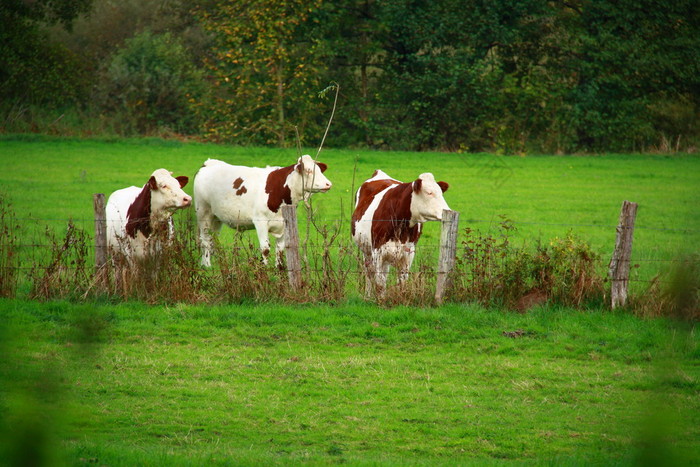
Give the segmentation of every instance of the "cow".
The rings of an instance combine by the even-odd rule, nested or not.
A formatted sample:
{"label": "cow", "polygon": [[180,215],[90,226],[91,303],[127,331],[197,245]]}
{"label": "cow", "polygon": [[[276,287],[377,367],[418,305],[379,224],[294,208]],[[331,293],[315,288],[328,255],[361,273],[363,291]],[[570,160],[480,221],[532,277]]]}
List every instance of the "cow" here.
{"label": "cow", "polygon": [[413,182],[403,183],[390,177],[384,171],[376,170],[370,179],[363,182],[356,194],[355,207],[351,220],[351,232],[353,239],[363,254],[367,278],[365,295],[369,298],[374,288],[378,296],[382,295],[386,286],[387,276],[391,265],[398,269],[398,279],[402,282],[406,280],[415,255],[415,248],[421,234],[423,222],[441,220],[443,211],[449,208],[443,196],[449,186],[445,181],[436,182],[432,173],[423,173]]}
{"label": "cow", "polygon": [[187,176],[174,177],[167,169],[159,169],[154,171],[145,185],[141,188],[133,186],[115,191],[110,196],[106,205],[107,243],[112,253],[121,253],[130,261],[143,259],[160,248],[160,233],[164,234],[166,239],[173,236],[172,214],[178,209],[186,208],[191,205],[193,199],[182,190],[189,180]]}
{"label": "cow", "polygon": [[202,251],[201,264],[205,267],[211,267],[212,234],[219,231],[223,223],[237,230],[247,230],[255,228],[265,265],[270,251],[269,234],[276,238],[276,265],[281,266],[285,243],[284,224],[281,208],[284,205],[296,206],[299,201],[308,199],[315,192],[327,192],[333,186],[323,173],[327,168],[326,164],[314,161],[309,155],[302,155],[296,163],[286,167],[271,167],[261,168],[255,167],[235,166],[219,160],[211,159],[207,160],[197,173],[194,180],[194,194],[200,244]]}

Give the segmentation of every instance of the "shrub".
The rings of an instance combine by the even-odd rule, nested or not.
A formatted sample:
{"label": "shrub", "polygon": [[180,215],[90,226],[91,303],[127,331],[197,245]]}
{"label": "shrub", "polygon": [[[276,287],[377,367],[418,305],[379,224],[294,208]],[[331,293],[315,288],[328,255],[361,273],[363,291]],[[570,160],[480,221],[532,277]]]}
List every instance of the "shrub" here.
{"label": "shrub", "polygon": [[98,92],[98,100],[103,108],[113,114],[114,119],[121,122],[120,134],[153,134],[157,132],[173,132],[189,134],[198,132],[199,126],[194,107],[202,97],[204,88],[202,72],[195,69],[188,57],[185,49],[179,41],[168,33],[159,35],[146,31],[127,41],[124,47],[116,52],[104,73],[104,80]]}
{"label": "shrub", "polygon": [[51,250],[50,259],[46,265],[33,264],[31,274],[33,284],[30,297],[40,299],[64,298],[68,297],[79,298],[83,291],[89,290],[93,277],[91,269],[87,261],[90,241],[86,232],[76,226],[73,222],[69,221],[65,236],[60,242],[51,230],[47,228],[46,234]]}
{"label": "shrub", "polygon": [[547,302],[570,306],[580,307],[588,302],[603,299],[603,279],[598,269],[600,257],[591,250],[590,246],[570,233],[564,238],[556,238],[547,244],[537,242],[533,250],[523,246],[513,246],[510,237],[515,228],[510,220],[503,218],[495,235],[488,233],[484,234],[469,228],[465,229],[462,249],[458,254],[453,279],[452,299],[458,301],[475,301],[486,306],[501,306],[520,311],[524,311],[533,306]]}
{"label": "shrub", "polygon": [[656,276],[645,291],[637,296],[632,296],[629,307],[635,314],[646,317],[670,316],[683,321],[700,321],[700,255],[694,254],[681,257],[673,262],[673,266],[663,273]]}

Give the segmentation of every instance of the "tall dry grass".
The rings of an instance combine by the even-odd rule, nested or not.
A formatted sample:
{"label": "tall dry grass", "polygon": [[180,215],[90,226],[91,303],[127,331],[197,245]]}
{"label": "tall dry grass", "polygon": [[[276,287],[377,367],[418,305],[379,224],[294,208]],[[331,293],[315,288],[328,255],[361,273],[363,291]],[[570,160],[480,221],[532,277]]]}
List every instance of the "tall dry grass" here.
{"label": "tall dry grass", "polygon": [[18,231],[18,224],[12,206],[4,195],[0,192],[0,297],[8,298],[15,295],[18,282],[19,263],[18,248],[19,244]]}
{"label": "tall dry grass", "polygon": [[[49,247],[46,254],[35,255],[32,264],[21,265],[17,252],[20,244],[17,224],[8,201],[0,196],[0,232],[4,238],[0,245],[0,297],[16,296],[22,278],[19,271],[28,270],[29,298],[41,300],[62,299],[79,300],[92,299],[135,300],[147,303],[240,303],[245,302],[338,303],[361,294],[365,286],[361,255],[355,246],[342,234],[342,224],[322,225],[312,221],[312,231],[302,239],[302,286],[295,290],[291,288],[286,269],[264,264],[258,247],[246,236],[239,234],[226,246],[215,243],[215,267],[208,269],[201,268],[194,219],[185,217],[177,224],[174,239],[159,238],[162,247],[143,261],[134,262],[113,252],[106,268],[99,272],[94,267],[92,238],[88,232],[69,221],[64,237],[59,237],[47,227],[44,234]],[[584,241],[572,234],[545,242],[537,239],[532,245],[515,245],[512,241],[514,224],[504,217],[496,230],[484,233],[468,228],[463,230],[454,269],[451,274],[452,284],[445,301],[454,303],[475,302],[485,306],[524,312],[533,307],[548,304],[578,308],[604,306],[609,287],[602,258]],[[694,321],[700,320],[700,259],[696,254],[675,262],[676,266],[660,274],[644,292],[631,296],[627,307],[631,312],[644,317],[667,316]],[[424,254],[416,263],[407,281],[399,284],[393,272],[385,293],[373,299],[382,306],[406,305],[420,307],[434,306],[437,259]]]}
{"label": "tall dry grass", "polygon": [[495,306],[521,311],[546,303],[575,307],[602,301],[604,294],[604,277],[600,267],[601,259],[585,242],[570,234],[563,238],[556,238],[546,243],[538,239],[532,247],[514,245],[511,240],[515,227],[510,220],[503,217],[495,233],[488,232],[484,233],[468,228],[463,231],[463,239],[457,253],[456,267],[452,274],[453,282],[451,298],[456,301],[477,302],[485,306]]}

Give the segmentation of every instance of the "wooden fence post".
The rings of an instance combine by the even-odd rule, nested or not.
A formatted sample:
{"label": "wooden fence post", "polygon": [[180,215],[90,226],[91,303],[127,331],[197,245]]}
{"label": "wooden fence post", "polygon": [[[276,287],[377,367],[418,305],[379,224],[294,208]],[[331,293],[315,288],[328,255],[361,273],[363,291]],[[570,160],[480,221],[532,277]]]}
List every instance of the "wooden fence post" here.
{"label": "wooden fence post", "polygon": [[292,289],[297,291],[301,286],[301,266],[299,252],[299,239],[296,206],[285,205],[281,208],[284,221],[285,243],[285,252],[289,282]]}
{"label": "wooden fence post", "polygon": [[95,225],[95,267],[97,278],[97,283],[104,285],[107,277],[106,273],[107,255],[106,211],[105,210],[105,195],[101,193],[93,194],[93,201]]}
{"label": "wooden fence post", "polygon": [[627,297],[634,227],[638,204],[632,202],[624,201],[622,205],[619,221],[616,231],[616,239],[615,248],[609,266],[609,275],[611,282],[611,305],[612,309],[626,304]]}
{"label": "wooden fence post", "polygon": [[441,305],[445,292],[450,288],[450,274],[455,263],[459,217],[459,212],[450,210],[443,210],[442,219],[442,225],[440,245],[440,250],[435,298],[437,303]]}

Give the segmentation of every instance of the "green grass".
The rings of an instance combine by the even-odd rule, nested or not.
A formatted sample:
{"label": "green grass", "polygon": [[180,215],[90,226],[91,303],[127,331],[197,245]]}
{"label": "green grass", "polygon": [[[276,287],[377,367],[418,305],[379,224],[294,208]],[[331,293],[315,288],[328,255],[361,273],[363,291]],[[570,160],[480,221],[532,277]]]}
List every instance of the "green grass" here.
{"label": "green grass", "polygon": [[[572,231],[608,260],[614,246],[616,225],[622,200],[630,200],[639,203],[632,260],[640,266],[633,270],[633,278],[649,280],[680,253],[697,252],[700,229],[697,207],[700,203],[700,157],[696,155],[634,155],[502,157],[484,154],[413,153],[323,149],[320,159],[329,164],[328,176],[335,185],[329,193],[315,196],[316,217],[326,224],[341,221],[340,226],[349,241],[349,218],[352,206],[352,191],[378,167],[394,177],[406,181],[411,180],[426,170],[452,185],[445,197],[451,208],[461,212],[460,228],[470,227],[484,231],[493,230],[503,215],[514,221],[518,230],[514,239],[527,243],[561,237]],[[253,165],[288,165],[296,159],[296,151],[292,149],[247,148],[146,139],[130,140],[76,140],[31,136],[5,136],[0,141],[0,189],[9,195],[24,228],[41,230],[43,224],[60,231],[70,217],[92,232],[92,193],[107,193],[129,185],[142,185],[155,168],[166,167],[177,175],[193,176],[206,158],[219,158],[234,164]],[[440,223],[428,223],[421,243],[424,251],[437,249]],[[231,233],[224,231],[224,242],[231,238]],[[185,190],[192,193],[192,184]]]}
{"label": "green grass", "polygon": [[[341,303],[310,306],[267,304],[145,306],[137,302],[38,302],[0,299],[0,465],[255,465],[300,463],[370,465],[482,464],[569,465],[658,463],[684,465],[700,463],[700,354],[696,329],[662,319],[643,320],[622,312],[536,308],[522,315],[455,304],[435,308],[375,307],[349,294]],[[348,242],[352,191],[378,167],[405,182],[428,170],[452,185],[445,197],[452,208],[461,212],[461,226],[495,233],[502,214],[517,223],[516,241],[532,244],[575,232],[607,261],[613,246],[620,205],[625,198],[640,203],[634,249],[635,277],[646,281],[665,267],[681,251],[697,252],[700,156],[639,155],[499,157],[485,154],[399,153],[325,149],[321,155],[335,188],[313,198],[318,218],[326,224],[340,220]],[[92,194],[144,183],[151,171],[160,167],[191,177],[208,157],[249,165],[288,165],[297,157],[294,150],[231,147],[155,140],[73,140],[31,136],[0,137],[0,190],[11,197],[23,244],[45,243],[45,227],[62,234],[70,217],[88,232],[92,231]],[[440,224],[431,223],[418,248],[435,254]]]}
{"label": "green grass", "polygon": [[[664,320],[641,320],[623,313],[538,309],[523,315],[452,305],[434,309],[382,308],[352,302],[342,306],[208,306],[78,305],[60,302],[1,301],[0,381],[5,447],[27,446],[44,449],[53,461],[76,465],[246,465],[303,463],[368,465],[481,464],[630,464],[660,456],[666,465],[700,463],[700,351],[696,332]],[[510,338],[502,333],[523,330],[522,337]]]}

